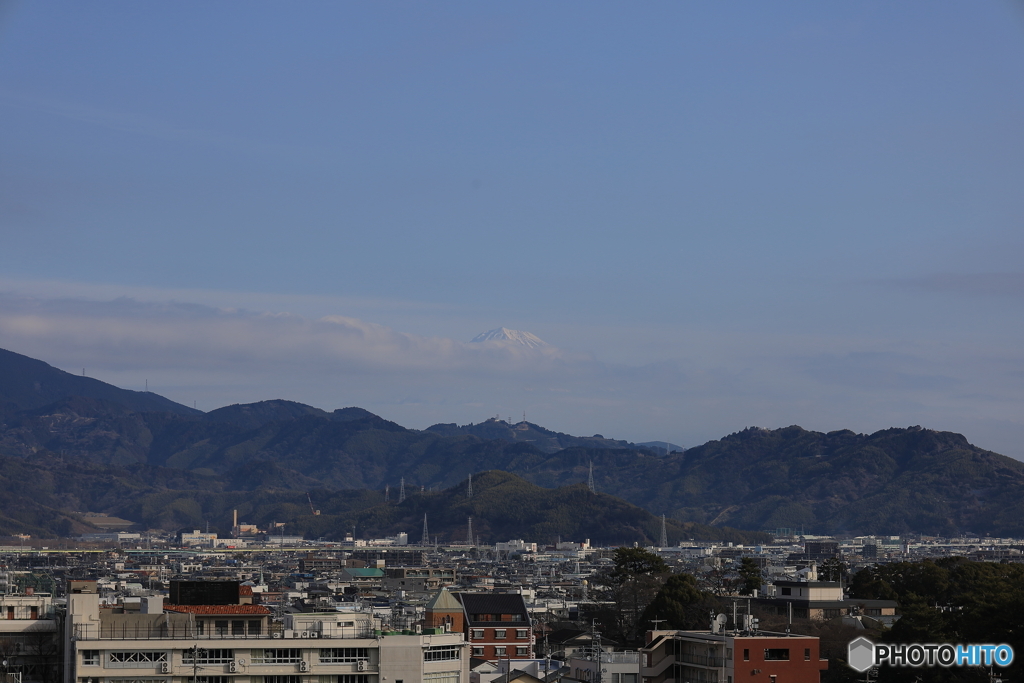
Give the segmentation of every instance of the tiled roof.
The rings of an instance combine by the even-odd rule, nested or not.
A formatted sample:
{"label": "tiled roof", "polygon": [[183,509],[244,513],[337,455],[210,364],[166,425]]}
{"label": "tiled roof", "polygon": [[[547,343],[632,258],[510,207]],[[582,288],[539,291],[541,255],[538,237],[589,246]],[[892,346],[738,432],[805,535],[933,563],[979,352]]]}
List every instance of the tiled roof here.
{"label": "tiled roof", "polygon": [[261,605],[172,605],[164,604],[164,610],[168,612],[189,613],[201,615],[231,615],[235,614],[242,615],[268,615],[272,612],[267,608]]}
{"label": "tiled roof", "polygon": [[239,585],[239,596],[253,596],[253,591],[252,586],[244,585]]}
{"label": "tiled roof", "polygon": [[450,593],[444,587],[425,605],[425,609],[437,612],[452,611],[461,612],[463,608],[461,603]]}

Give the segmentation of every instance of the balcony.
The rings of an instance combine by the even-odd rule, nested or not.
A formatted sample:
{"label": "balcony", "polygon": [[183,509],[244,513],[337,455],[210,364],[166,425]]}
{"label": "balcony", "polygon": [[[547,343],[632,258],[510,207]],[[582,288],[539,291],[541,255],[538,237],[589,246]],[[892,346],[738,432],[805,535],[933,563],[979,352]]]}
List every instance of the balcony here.
{"label": "balcony", "polygon": [[694,653],[677,653],[676,661],[708,667],[722,667],[726,665],[726,659],[719,656],[692,654]]}

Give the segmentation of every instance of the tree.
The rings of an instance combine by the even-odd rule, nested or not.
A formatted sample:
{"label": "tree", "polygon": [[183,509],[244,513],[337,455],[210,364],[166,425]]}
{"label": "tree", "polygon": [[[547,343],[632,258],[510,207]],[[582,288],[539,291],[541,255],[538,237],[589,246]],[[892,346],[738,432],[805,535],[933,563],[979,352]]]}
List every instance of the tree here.
{"label": "tree", "polygon": [[741,594],[746,595],[753,595],[754,590],[759,590],[762,584],[762,577],[761,568],[753,558],[745,557],[741,561],[741,565],[738,571],[742,582],[741,589]]}
{"label": "tree", "polygon": [[612,571],[612,578],[622,581],[641,575],[657,575],[669,573],[670,569],[661,557],[656,554],[641,548],[620,547],[615,550],[613,557],[614,567]]}
{"label": "tree", "polygon": [[[690,574],[676,574],[669,577],[654,598],[646,608],[640,621],[644,626],[651,627],[678,629],[693,629],[707,627],[711,615],[718,603],[710,595],[700,590],[696,578]],[[659,625],[655,624],[654,619],[665,621]]]}

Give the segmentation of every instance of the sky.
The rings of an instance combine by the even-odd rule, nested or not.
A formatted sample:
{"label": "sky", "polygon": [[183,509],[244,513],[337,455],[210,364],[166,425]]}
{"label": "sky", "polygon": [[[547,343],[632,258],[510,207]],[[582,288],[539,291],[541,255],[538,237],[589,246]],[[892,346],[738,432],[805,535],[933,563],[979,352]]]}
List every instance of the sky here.
{"label": "sky", "polygon": [[[981,447],[1024,460],[1024,5],[1019,2],[691,3],[516,2],[512,3],[0,2],[0,347],[131,389],[148,389],[202,410],[279,397],[329,409],[357,405],[411,428],[522,417],[560,432],[693,446],[751,426],[864,431],[912,425],[961,433]],[[537,350],[466,343],[479,333],[498,327],[529,331],[551,345]]]}

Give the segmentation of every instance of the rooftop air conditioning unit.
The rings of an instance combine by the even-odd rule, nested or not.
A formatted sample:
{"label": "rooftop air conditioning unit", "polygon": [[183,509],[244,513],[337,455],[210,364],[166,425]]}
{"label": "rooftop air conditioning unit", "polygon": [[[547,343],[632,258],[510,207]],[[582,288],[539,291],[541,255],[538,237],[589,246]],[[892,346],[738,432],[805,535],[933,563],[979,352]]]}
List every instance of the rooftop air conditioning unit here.
{"label": "rooftop air conditioning unit", "polygon": [[308,631],[302,631],[301,633],[301,637],[304,638],[309,638],[310,636],[310,632]]}
{"label": "rooftop air conditioning unit", "polygon": [[160,672],[163,674],[169,674],[170,672],[170,663],[168,662],[162,662],[160,665]]}
{"label": "rooftop air conditioning unit", "polygon": [[282,637],[282,634],[280,633],[274,632],[276,633],[272,633],[271,636],[272,638],[277,639]]}
{"label": "rooftop air conditioning unit", "polygon": [[315,639],[320,637],[319,633],[315,631],[311,631],[309,635],[309,637]]}
{"label": "rooftop air conditioning unit", "polygon": [[236,662],[232,661],[228,663],[228,671],[229,673],[233,673],[237,672],[237,667]]}
{"label": "rooftop air conditioning unit", "polygon": [[299,671],[305,673],[303,672],[308,672],[309,668],[309,664],[305,661],[301,661],[300,663],[299,661]]}
{"label": "rooftop air conditioning unit", "polygon": [[357,663],[357,667],[356,667],[358,671],[365,671],[367,666],[367,662],[364,660],[358,660]]}

